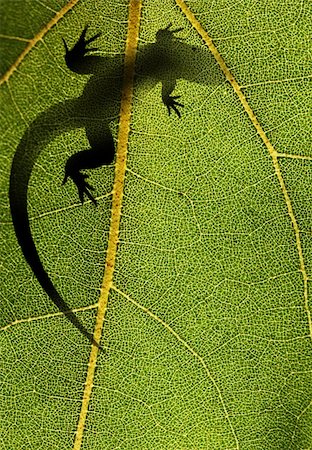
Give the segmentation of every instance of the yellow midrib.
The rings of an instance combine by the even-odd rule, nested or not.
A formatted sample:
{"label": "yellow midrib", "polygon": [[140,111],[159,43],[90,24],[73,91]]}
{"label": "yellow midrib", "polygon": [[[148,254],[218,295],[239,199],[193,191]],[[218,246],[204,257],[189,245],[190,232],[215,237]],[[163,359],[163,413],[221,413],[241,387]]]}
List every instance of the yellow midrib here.
{"label": "yellow midrib", "polygon": [[[96,342],[100,342],[101,338],[104,320],[107,307],[108,298],[112,285],[118,243],[119,229],[121,214],[125,175],[126,171],[126,163],[132,104],[135,63],[137,48],[142,4],[141,0],[130,0],[129,5],[128,27],[125,51],[123,84],[122,89],[120,116],[117,142],[115,172],[112,200],[111,218],[106,259],[105,263],[104,276],[101,288],[101,292],[98,304],[98,309],[95,328],[93,336]],[[96,365],[99,349],[96,345],[92,345],[89,360],[87,373],[80,414],[74,443],[73,450],[79,450],[81,447],[90,398],[91,396]]]}
{"label": "yellow midrib", "polygon": [[244,94],[243,95],[242,89],[227,66],[224,60],[214,44],[212,40],[190,9],[186,4],[184,0],[174,0],[181,10],[191,24],[202,38],[206,44],[219,65],[227,80],[231,85],[235,93],[238,97],[244,109],[266,147],[272,159],[273,166],[281,188],[294,231],[299,260],[299,264],[303,279],[303,286],[304,308],[307,318],[310,336],[312,340],[312,321],[311,312],[309,308],[308,295],[308,277],[304,260],[299,228],[292,205],[281,171],[278,159],[282,154],[277,153],[267,136],[264,130],[258,121]]}

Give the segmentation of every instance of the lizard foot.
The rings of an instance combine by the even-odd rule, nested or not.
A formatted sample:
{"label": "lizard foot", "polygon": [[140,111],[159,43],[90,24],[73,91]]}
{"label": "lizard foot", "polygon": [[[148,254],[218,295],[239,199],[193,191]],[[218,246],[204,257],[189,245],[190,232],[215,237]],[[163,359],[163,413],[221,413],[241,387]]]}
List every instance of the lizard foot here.
{"label": "lizard foot", "polygon": [[174,34],[180,32],[178,31],[182,31],[184,29],[182,27],[172,30],[170,30],[172,23],[169,23],[169,24],[166,28],[158,30],[156,34],[156,41],[161,42],[168,42],[174,40],[172,39],[183,40],[180,38],[175,38]]}
{"label": "lizard foot", "polygon": [[77,42],[71,50],[69,50],[66,42],[64,38],[62,38],[65,48],[66,53],[65,57],[66,63],[70,66],[71,62],[76,60],[84,56],[89,52],[99,50],[96,48],[87,48],[88,43],[89,44],[101,36],[102,33],[98,33],[88,39],[86,39],[86,35],[88,27],[88,25],[87,25],[82,32]]}
{"label": "lizard foot", "polygon": [[78,192],[79,198],[82,204],[84,203],[84,193],[97,207],[97,202],[96,200],[90,191],[94,191],[92,190],[96,189],[85,180],[90,176],[82,173],[78,171],[77,172],[70,174],[66,173],[62,184],[64,185],[69,177],[72,178],[73,181],[76,185]]}
{"label": "lizard foot", "polygon": [[180,95],[176,96],[172,96],[168,95],[164,100],[164,103],[167,107],[168,113],[170,116],[171,112],[171,108],[175,111],[179,118],[181,118],[181,114],[177,106],[182,107],[184,107],[184,105],[175,100],[181,97]]}

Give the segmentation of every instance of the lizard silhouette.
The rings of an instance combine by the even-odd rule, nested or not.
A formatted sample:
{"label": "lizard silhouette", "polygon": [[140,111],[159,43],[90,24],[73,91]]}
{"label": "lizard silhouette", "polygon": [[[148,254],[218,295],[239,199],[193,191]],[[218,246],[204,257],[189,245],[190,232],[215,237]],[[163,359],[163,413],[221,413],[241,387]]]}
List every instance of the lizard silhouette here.
{"label": "lizard silhouette", "polygon": [[[94,189],[87,181],[88,175],[80,171],[111,164],[114,158],[115,150],[114,142],[109,126],[111,120],[118,116],[119,110],[123,66],[122,55],[106,56],[89,55],[95,48],[86,47],[102,35],[99,33],[86,39],[88,25],[82,32],[78,40],[71,50],[64,39],[66,66],[73,72],[80,74],[91,75],[80,97],[56,104],[40,114],[36,118],[29,126],[18,145],[13,159],[10,176],[9,195],[11,214],[16,236],[25,258],[41,286],[53,302],[74,326],[96,346],[100,346],[63,299],[52,282],[41,261],[32,236],[27,208],[28,189],[32,170],[40,153],[55,137],[72,129],[84,128],[90,145],[89,149],[82,150],[69,157],[66,163],[63,184],[70,178],[75,184],[82,204],[86,196],[96,205],[96,200],[92,193]],[[136,59],[136,83],[143,86],[147,83],[152,86],[161,81],[162,86],[162,101],[167,108],[169,116],[172,110],[181,118],[180,108],[185,106],[177,101],[180,96],[171,95],[176,85],[177,79],[185,79],[201,83],[208,83],[209,72],[205,73],[203,62],[207,65],[207,51],[184,43],[182,39],[174,35],[182,29],[171,30],[171,23],[164,29],[159,30],[156,34],[156,42],[139,47]],[[111,84],[107,83],[108,78]]]}

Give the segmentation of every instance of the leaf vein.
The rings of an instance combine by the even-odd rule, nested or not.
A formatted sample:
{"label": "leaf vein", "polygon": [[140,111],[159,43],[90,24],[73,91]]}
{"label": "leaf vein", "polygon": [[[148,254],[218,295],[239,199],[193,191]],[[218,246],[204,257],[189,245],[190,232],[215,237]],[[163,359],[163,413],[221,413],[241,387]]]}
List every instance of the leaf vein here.
{"label": "leaf vein", "polygon": [[177,4],[187,19],[202,38],[206,44],[219,65],[224,75],[238,97],[244,109],[256,130],[266,147],[272,159],[273,166],[281,188],[294,232],[299,260],[300,269],[303,279],[303,288],[304,308],[306,313],[310,336],[312,340],[312,321],[311,312],[309,307],[308,294],[308,277],[305,265],[298,223],[296,219],[291,201],[283,178],[278,160],[278,154],[266,134],[249,104],[240,86],[227,66],[223,58],[214,44],[212,40],[206,31],[186,4],[184,0],[175,0]]}
{"label": "leaf vein", "polygon": [[154,313],[144,306],[139,303],[128,295],[116,287],[117,286],[112,285],[112,289],[121,295],[137,307],[147,314],[153,319],[159,323],[171,334],[191,353],[196,360],[198,360],[204,369],[209,379],[217,392],[219,398],[222,406],[223,411],[232,433],[235,440],[237,450],[239,449],[239,445],[237,437],[235,431],[231,422],[229,414],[220,388],[216,381],[212,375],[203,357],[198,354],[187,341],[186,341],[169,325],[165,321],[159,317]]}
{"label": "leaf vein", "polygon": [[[130,0],[128,14],[128,27],[125,51],[123,80],[120,111],[120,117],[117,141],[115,172],[112,201],[111,218],[108,241],[104,273],[99,300],[99,304],[94,333],[94,342],[100,342],[106,313],[109,293],[112,285],[118,243],[119,241],[119,227],[121,216],[123,193],[126,169],[126,164],[132,107],[135,66],[142,4],[142,0]],[[92,345],[89,360],[84,390],[73,450],[80,450],[82,443],[89,403],[91,396],[99,349],[96,345]]]}
{"label": "leaf vein", "polygon": [[3,76],[0,80],[0,86],[9,80],[12,75],[22,62],[28,54],[35,46],[38,42],[42,40],[49,30],[61,20],[67,12],[71,10],[78,2],[80,0],[70,0],[61,10],[57,12],[53,18],[31,39],[28,40],[28,44],[15,61]]}
{"label": "leaf vein", "polygon": [[[17,325],[24,323],[28,323],[40,320],[52,318],[57,317],[64,317],[64,312],[55,312],[57,313],[52,313],[41,315],[34,317],[30,317],[21,319],[17,319],[0,328],[0,331],[5,331],[10,328]],[[98,303],[86,306],[72,309],[71,312],[81,312],[86,311],[91,309],[95,309],[98,307]]]}

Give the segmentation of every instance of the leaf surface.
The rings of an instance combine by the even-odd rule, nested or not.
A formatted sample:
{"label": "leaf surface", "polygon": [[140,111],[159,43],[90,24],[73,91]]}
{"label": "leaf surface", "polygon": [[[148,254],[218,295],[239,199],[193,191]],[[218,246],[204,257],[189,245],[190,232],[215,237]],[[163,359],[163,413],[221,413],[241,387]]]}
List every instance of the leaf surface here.
{"label": "leaf surface", "polygon": [[[14,62],[23,49],[3,47],[6,73],[1,86],[1,288],[1,447],[13,449],[211,449],[304,450],[312,447],[311,307],[310,292],[312,245],[311,56],[311,5],[307,2],[219,2],[166,0],[161,3],[144,0],[138,18],[131,23],[131,15],[140,2],[77,1],[74,5],[51,1],[33,2],[38,6],[16,30],[19,36],[33,39],[55,20],[18,63]],[[56,104],[66,104],[84,94],[86,87],[105,100],[101,112],[87,109],[91,119],[100,125],[109,122],[118,152],[114,164],[89,171],[99,205],[95,207],[90,200],[81,205],[73,182],[62,186],[67,157],[90,146],[84,128],[78,126],[55,135],[44,147],[35,163],[29,184],[28,207],[31,229],[43,265],[63,298],[90,332],[99,332],[103,351],[98,352],[54,306],[27,264],[14,234],[8,198],[10,171],[14,153],[31,125]],[[172,112],[170,116],[161,100],[161,83],[144,80],[144,51],[171,22],[179,32],[181,54],[173,55],[182,72],[174,91],[183,105],[181,120]],[[116,79],[104,73],[100,82],[91,84],[89,75],[74,74],[65,67],[63,37],[71,49],[87,23],[89,37],[101,31],[96,55],[109,55],[118,74],[124,71],[124,57],[137,50],[134,85],[125,83],[120,91]],[[14,30],[13,6],[5,17],[3,36]],[[124,180],[118,185],[122,145],[126,156]],[[35,140],[45,139],[44,130],[38,128]],[[131,107],[130,119],[125,116],[124,105]],[[123,195],[118,213],[118,194]]]}

